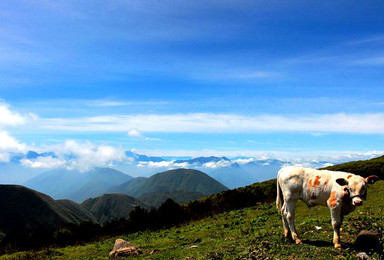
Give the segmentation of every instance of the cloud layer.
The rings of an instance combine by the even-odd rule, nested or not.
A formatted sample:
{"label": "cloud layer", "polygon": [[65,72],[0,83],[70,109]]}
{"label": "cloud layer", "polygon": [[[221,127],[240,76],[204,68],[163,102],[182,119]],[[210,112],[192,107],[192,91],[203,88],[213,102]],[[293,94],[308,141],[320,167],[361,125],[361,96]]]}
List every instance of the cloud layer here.
{"label": "cloud layer", "polygon": [[40,118],[37,123],[37,127],[44,129],[78,132],[124,132],[129,131],[128,135],[134,137],[143,137],[142,132],[196,133],[241,133],[264,132],[277,132],[342,133],[377,134],[384,134],[384,113],[346,114],[347,113],[325,114],[299,115],[267,115],[248,116],[233,114],[193,113],[185,114],[155,114],[121,115],[101,116],[78,118]]}

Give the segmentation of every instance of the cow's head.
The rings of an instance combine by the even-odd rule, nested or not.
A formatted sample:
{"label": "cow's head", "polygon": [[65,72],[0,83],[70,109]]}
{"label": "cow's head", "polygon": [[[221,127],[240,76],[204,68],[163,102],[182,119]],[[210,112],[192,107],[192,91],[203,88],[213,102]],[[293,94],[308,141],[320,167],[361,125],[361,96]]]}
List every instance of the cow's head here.
{"label": "cow's head", "polygon": [[349,175],[347,180],[343,178],[339,178],[335,181],[341,186],[345,186],[344,188],[346,195],[350,197],[352,200],[352,205],[357,206],[361,206],[363,203],[363,199],[365,200],[366,199],[367,189],[367,184],[372,184],[379,180],[380,180],[378,176],[372,175],[366,178],[361,177],[356,175]]}

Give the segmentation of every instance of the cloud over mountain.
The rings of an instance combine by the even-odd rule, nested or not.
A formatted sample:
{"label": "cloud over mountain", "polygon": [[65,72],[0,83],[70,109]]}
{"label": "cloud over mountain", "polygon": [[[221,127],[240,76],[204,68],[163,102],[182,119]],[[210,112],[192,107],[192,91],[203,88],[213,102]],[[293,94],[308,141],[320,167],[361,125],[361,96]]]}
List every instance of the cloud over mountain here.
{"label": "cloud over mountain", "polygon": [[63,143],[49,146],[44,149],[53,152],[56,156],[39,156],[36,158],[27,158],[21,159],[21,163],[26,166],[34,168],[56,168],[77,169],[83,171],[89,170],[95,167],[108,166],[113,166],[114,163],[124,161],[129,162],[130,158],[126,157],[125,152],[121,147],[118,147],[106,145],[99,145],[89,141],[85,142],[78,142],[74,140],[68,140]]}

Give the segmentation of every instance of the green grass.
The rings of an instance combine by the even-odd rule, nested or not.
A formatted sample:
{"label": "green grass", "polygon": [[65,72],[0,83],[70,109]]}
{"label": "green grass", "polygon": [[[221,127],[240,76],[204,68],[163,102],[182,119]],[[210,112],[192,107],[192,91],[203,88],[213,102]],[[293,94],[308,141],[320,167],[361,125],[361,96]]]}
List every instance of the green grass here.
{"label": "green grass", "polygon": [[[368,199],[363,206],[344,218],[341,232],[343,248],[342,252],[333,248],[332,239],[333,232],[330,222],[329,208],[320,206],[308,209],[303,203],[299,202],[296,211],[296,225],[300,236],[304,244],[296,245],[284,238],[281,220],[274,203],[266,204],[249,208],[228,212],[177,227],[153,232],[147,231],[118,237],[129,241],[142,249],[144,255],[131,257],[128,259],[334,259],[352,259],[360,251],[355,251],[352,246],[357,234],[364,229],[368,230],[372,229],[383,232],[384,228],[383,210],[384,206],[384,182],[380,181],[369,188]],[[73,246],[56,249],[49,249],[37,252],[21,252],[0,257],[0,260],[9,259],[108,259],[108,255],[112,248],[116,237],[80,246]],[[381,259],[380,254],[370,252],[370,256],[374,259]],[[193,243],[196,238],[200,238],[201,242]],[[322,227],[318,231],[315,226]],[[154,254],[149,253],[155,250]]]}

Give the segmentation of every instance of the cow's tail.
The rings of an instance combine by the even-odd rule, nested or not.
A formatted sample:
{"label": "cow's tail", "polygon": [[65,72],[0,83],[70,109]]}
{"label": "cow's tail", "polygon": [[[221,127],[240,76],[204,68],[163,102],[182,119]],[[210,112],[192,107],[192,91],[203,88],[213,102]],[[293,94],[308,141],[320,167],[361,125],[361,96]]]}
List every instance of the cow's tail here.
{"label": "cow's tail", "polygon": [[282,191],[280,186],[279,184],[278,177],[277,179],[277,191],[276,206],[278,210],[279,213],[281,214],[282,205],[283,197]]}

